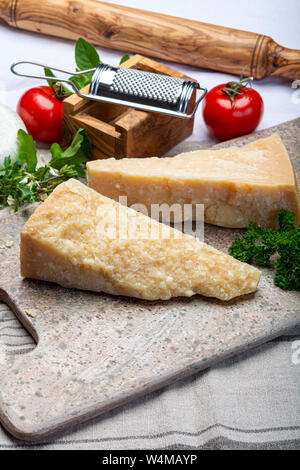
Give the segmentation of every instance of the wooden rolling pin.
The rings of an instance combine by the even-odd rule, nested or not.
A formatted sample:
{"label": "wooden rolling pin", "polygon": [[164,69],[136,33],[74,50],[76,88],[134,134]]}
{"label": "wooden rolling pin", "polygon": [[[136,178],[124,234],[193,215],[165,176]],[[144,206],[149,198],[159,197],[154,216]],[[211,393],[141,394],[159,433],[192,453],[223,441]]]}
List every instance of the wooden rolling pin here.
{"label": "wooden rolling pin", "polygon": [[294,80],[300,77],[300,51],[281,47],[268,36],[199,22],[92,0],[0,0],[0,17],[11,26],[63,38],[76,39],[81,36],[96,45],[131,52],[136,52],[166,60],[239,75],[242,71],[258,80],[271,75],[281,76]]}

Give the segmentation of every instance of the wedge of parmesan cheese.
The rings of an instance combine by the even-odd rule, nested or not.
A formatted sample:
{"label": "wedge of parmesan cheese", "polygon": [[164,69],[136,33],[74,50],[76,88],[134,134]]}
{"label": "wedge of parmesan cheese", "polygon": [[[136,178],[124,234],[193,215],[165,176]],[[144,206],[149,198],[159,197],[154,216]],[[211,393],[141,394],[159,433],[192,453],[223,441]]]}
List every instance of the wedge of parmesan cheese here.
{"label": "wedge of parmesan cheese", "polygon": [[148,300],[169,299],[174,296],[192,296],[196,293],[224,300],[229,300],[237,296],[255,291],[260,278],[259,270],[215,249],[196,239],[109,199],[75,180],[70,180],[59,185],[43,204],[39,206],[23,227],[21,234],[20,258],[21,260],[21,276],[58,283],[62,286],[129,296]]}
{"label": "wedge of parmesan cheese", "polygon": [[104,195],[118,201],[120,196],[126,196],[129,208],[136,203],[145,205],[150,216],[152,205],[167,203],[170,207],[174,204],[203,204],[205,221],[209,223],[225,227],[242,228],[247,227],[252,220],[266,227],[277,227],[278,211],[282,208],[295,212],[297,224],[300,219],[300,207],[298,190],[295,175],[289,156],[279,135],[275,134],[267,138],[258,140],[241,148],[235,147],[218,150],[203,150],[185,153],[169,158],[124,159],[120,160],[111,159],[91,161],[87,165],[89,186]]}

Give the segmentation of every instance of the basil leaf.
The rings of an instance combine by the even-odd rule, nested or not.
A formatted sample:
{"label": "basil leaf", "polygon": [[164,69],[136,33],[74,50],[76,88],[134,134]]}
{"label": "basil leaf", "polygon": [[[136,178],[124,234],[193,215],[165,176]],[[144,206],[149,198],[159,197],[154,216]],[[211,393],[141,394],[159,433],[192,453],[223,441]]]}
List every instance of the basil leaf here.
{"label": "basil leaf", "polygon": [[63,152],[59,144],[57,143],[53,143],[50,148],[50,153],[51,151],[52,158],[50,162],[50,166],[53,166],[53,164],[52,164],[54,161],[59,159],[62,158]]}
{"label": "basil leaf", "polygon": [[96,50],[93,45],[92,45],[82,38],[79,38],[76,43],[75,50],[75,59],[77,66],[80,70],[84,70],[92,68],[95,68],[102,63],[101,62],[98,54]]}
{"label": "basil leaf", "polygon": [[34,172],[36,168],[37,162],[37,158],[36,147],[35,142],[32,137],[28,134],[22,129],[18,130],[17,138],[19,143],[18,154],[18,160],[22,163],[20,164],[26,163],[26,167],[28,172]]}
{"label": "basil leaf", "polygon": [[86,86],[86,85],[90,83],[91,79],[92,78],[85,74],[76,76],[73,76],[69,78],[70,82],[71,80],[79,90]]}
{"label": "basil leaf", "polygon": [[29,186],[25,184],[19,183],[18,188],[19,192],[21,193],[22,199],[23,200],[25,200],[29,198],[30,201],[33,195],[33,194]]}
{"label": "basil leaf", "polygon": [[84,129],[80,128],[77,132],[70,146],[63,152],[58,142],[51,145],[50,151],[52,155],[52,158],[49,165],[58,170],[67,165],[73,165],[77,167],[82,163],[88,161],[92,153],[92,145]]}
{"label": "basil leaf", "polygon": [[[52,90],[54,94],[59,99],[61,99],[59,94],[56,89],[61,87],[64,93],[64,96],[62,97],[67,97],[74,93],[69,90],[69,89],[58,80],[57,81],[47,80],[48,84]],[[51,77],[55,77],[56,78],[52,71],[50,69],[44,68],[44,72],[45,76]]]}
{"label": "basil leaf", "polygon": [[119,65],[120,65],[124,62],[130,59],[130,58],[129,54],[125,54],[121,59]]}
{"label": "basil leaf", "polygon": [[[55,77],[55,76],[51,70],[47,68],[44,68],[44,72],[45,76],[50,77]],[[47,80],[48,84],[51,88],[55,85],[56,82],[51,80]]]}

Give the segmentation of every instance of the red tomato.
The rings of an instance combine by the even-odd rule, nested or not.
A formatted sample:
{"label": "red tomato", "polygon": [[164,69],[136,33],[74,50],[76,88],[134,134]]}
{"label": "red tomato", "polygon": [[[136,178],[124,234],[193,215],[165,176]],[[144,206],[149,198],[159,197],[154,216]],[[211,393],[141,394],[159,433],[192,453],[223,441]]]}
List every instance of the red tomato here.
{"label": "red tomato", "polygon": [[253,132],[258,125],[262,117],[264,109],[263,100],[258,92],[251,88],[246,88],[239,87],[237,91],[241,94],[236,94],[233,98],[235,103],[234,107],[229,95],[220,90],[228,86],[236,86],[241,82],[230,82],[230,85],[222,84],[215,87],[209,91],[203,101],[203,117],[206,124],[213,135],[222,140],[226,140]]}
{"label": "red tomato", "polygon": [[25,124],[29,134],[36,140],[47,143],[60,142],[62,139],[62,101],[56,99],[50,87],[46,86],[38,86],[30,89],[23,94],[18,103],[17,107],[17,111]]}

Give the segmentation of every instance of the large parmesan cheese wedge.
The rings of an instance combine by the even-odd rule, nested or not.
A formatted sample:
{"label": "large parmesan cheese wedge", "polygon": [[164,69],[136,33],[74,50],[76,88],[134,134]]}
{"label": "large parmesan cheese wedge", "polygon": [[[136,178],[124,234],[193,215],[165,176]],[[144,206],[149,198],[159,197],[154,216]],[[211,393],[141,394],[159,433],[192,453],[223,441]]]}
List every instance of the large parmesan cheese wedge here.
{"label": "large parmesan cheese wedge", "polygon": [[171,158],[162,158],[126,159],[118,160],[112,159],[92,161],[87,164],[89,186],[104,195],[116,200],[121,196],[127,196],[127,205],[144,204],[151,216],[151,205],[166,203],[170,205],[176,204],[203,204],[205,221],[219,226],[241,228],[247,227],[252,220],[266,227],[276,227],[278,212],[282,208],[296,212],[297,224],[300,218],[299,197],[295,175],[289,156],[279,135],[275,134],[267,138],[258,140],[241,148],[235,147],[218,150],[203,150],[180,154]]}
{"label": "large parmesan cheese wedge", "polygon": [[82,289],[135,297],[148,300],[168,299],[174,296],[191,296],[197,293],[226,300],[255,291],[260,277],[260,272],[255,268],[239,261],[203,243],[191,236],[169,227],[103,196],[75,180],[70,180],[58,186],[55,190],[27,221],[22,230],[20,252],[22,276],[58,283],[65,287]]}

